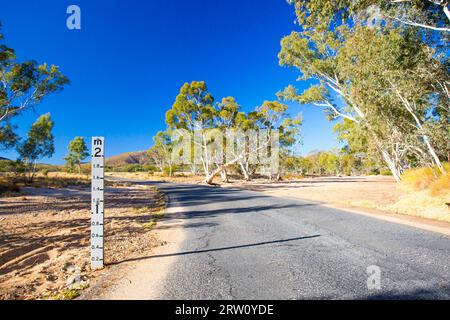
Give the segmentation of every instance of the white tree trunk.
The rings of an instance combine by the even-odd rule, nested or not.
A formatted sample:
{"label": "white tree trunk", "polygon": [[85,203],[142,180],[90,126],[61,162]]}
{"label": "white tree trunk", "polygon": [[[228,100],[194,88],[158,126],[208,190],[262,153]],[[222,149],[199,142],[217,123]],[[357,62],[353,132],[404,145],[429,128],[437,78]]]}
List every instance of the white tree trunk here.
{"label": "white tree trunk", "polygon": [[393,88],[402,102],[402,103],[406,110],[410,113],[414,120],[416,124],[417,128],[421,134],[424,141],[427,147],[429,153],[434,162],[438,168],[441,172],[441,173],[445,174],[446,172],[430,141],[429,137],[426,135],[425,130],[419,118],[414,112],[414,110],[407,98],[406,98],[396,89],[394,85],[390,82]]}
{"label": "white tree trunk", "polygon": [[250,179],[249,173],[247,169],[247,167],[244,162],[240,162],[239,164],[244,175],[244,179],[247,181],[251,180]]}
{"label": "white tree trunk", "polygon": [[381,150],[382,155],[384,160],[388,166],[388,167],[393,175],[393,176],[397,183],[401,181],[401,172],[394,162],[391,158],[389,154],[386,150]]}
{"label": "white tree trunk", "polygon": [[219,174],[224,170],[238,162],[242,159],[243,155],[242,153],[241,155],[236,158],[233,160],[220,166],[216,169],[209,175],[206,178],[204,182],[207,184],[212,184],[215,177]]}
{"label": "white tree trunk", "polygon": [[224,183],[228,183],[229,182],[228,177],[227,170],[225,169],[223,169],[220,174],[221,174],[221,178]]}

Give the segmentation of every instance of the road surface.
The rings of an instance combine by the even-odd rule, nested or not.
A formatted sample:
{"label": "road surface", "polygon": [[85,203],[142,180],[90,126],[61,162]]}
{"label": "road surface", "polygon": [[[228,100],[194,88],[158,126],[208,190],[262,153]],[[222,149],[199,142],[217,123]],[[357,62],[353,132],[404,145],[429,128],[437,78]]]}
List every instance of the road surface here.
{"label": "road surface", "polygon": [[184,222],[185,238],[179,251],[169,254],[176,257],[159,294],[159,299],[415,299],[450,299],[450,240],[447,236],[319,205],[311,202],[267,196],[261,193],[229,188],[216,188],[198,185],[159,184],[159,188],[170,197],[170,206],[184,207]]}

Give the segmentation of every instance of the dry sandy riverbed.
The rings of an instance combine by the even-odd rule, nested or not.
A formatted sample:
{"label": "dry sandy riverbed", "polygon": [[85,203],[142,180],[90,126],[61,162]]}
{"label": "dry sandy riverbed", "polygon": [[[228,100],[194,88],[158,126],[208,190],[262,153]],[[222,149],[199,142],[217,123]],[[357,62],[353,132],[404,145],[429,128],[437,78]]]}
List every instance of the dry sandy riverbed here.
{"label": "dry sandy riverbed", "polygon": [[[92,279],[108,271],[91,271],[89,261],[90,193],[85,189],[30,189],[24,189],[21,196],[0,198],[0,299],[18,299],[73,298],[79,291],[67,289],[87,287]],[[164,196],[151,186],[132,187],[124,185],[106,189],[105,227],[106,231],[105,248],[105,264],[119,263],[124,260],[148,255],[154,247],[163,245],[152,230],[153,225],[148,223],[160,215],[164,206]],[[77,279],[72,286],[68,285],[71,281]]]}

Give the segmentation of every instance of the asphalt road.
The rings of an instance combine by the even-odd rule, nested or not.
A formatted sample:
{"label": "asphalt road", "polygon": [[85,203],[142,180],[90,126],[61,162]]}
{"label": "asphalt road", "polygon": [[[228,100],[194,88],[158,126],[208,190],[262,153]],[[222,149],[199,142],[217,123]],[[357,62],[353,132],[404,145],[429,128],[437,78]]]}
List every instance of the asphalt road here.
{"label": "asphalt road", "polygon": [[[450,240],[447,236],[326,207],[310,202],[267,196],[260,193],[235,189],[188,185],[162,184],[158,186],[169,196],[171,206],[184,207],[186,236],[179,252],[174,253],[176,260],[164,284],[160,299],[417,299],[450,299]],[[367,284],[369,276],[368,269],[371,265],[379,268],[381,288],[377,289],[377,273],[372,278],[374,286],[370,290]]]}

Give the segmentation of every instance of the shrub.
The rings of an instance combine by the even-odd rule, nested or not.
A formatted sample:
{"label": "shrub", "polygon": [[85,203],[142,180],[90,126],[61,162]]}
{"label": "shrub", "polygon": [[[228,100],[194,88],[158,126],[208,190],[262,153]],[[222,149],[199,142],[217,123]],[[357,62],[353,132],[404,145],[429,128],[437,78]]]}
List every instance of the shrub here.
{"label": "shrub", "polygon": [[431,195],[436,196],[450,194],[450,173],[447,173],[431,183],[429,187],[429,188]]}
{"label": "shrub", "polygon": [[143,168],[143,171],[152,172],[156,172],[158,170],[155,166],[151,165],[145,165],[141,168]]}
{"label": "shrub", "polygon": [[20,192],[20,187],[15,183],[6,178],[0,177],[0,194],[8,195],[8,194],[12,193],[16,193]]}
{"label": "shrub", "polygon": [[174,173],[173,168],[172,166],[172,172],[171,169],[169,166],[167,166],[163,168],[163,175],[167,177],[170,176],[171,172],[173,176]]}
{"label": "shrub", "polygon": [[446,176],[442,176],[442,175],[438,168],[434,167],[426,167],[410,169],[405,171],[402,176],[402,185],[409,189],[417,191],[423,190],[429,188],[435,181],[439,185],[438,181],[442,179],[444,181],[440,183],[445,183],[445,178],[450,172],[450,163],[444,163],[443,165],[447,172]]}
{"label": "shrub", "polygon": [[120,168],[122,172],[130,172],[128,173],[135,172],[143,172],[143,167],[141,165],[137,164],[127,164]]}
{"label": "shrub", "polygon": [[5,172],[5,173],[14,171],[14,161],[8,160],[0,160],[0,172]]}
{"label": "shrub", "polygon": [[45,177],[48,177],[49,171],[48,169],[44,169],[39,172]]}
{"label": "shrub", "polygon": [[389,169],[383,168],[378,171],[380,171],[380,175],[385,176],[392,176],[392,172]]}
{"label": "shrub", "polygon": [[437,172],[433,168],[429,167],[420,168],[410,169],[405,171],[402,176],[402,185],[408,188],[416,191],[423,190],[429,187],[432,182],[438,178]]}
{"label": "shrub", "polygon": [[173,167],[168,166],[164,167],[163,170],[163,175],[167,177],[170,176],[170,172],[172,173],[172,177],[173,175],[174,177],[179,170],[179,166],[173,165],[171,166]]}

